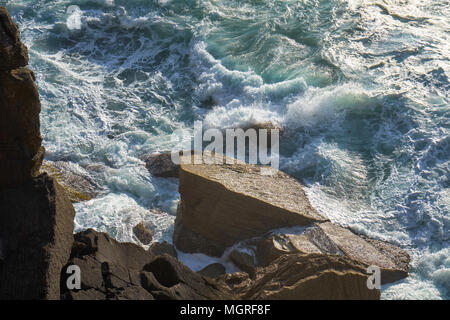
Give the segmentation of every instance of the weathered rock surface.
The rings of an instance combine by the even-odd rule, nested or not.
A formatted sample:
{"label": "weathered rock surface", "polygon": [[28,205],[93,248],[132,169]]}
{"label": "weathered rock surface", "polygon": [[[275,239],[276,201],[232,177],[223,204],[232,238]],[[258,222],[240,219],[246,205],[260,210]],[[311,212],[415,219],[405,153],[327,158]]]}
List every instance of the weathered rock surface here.
{"label": "weathered rock surface", "polygon": [[408,273],[409,256],[407,252],[395,246],[388,243],[359,236],[347,229],[340,227],[329,222],[326,222],[306,228],[301,234],[277,234],[267,237],[261,239],[257,246],[256,256],[257,260],[260,265],[267,266],[282,255],[291,254],[298,254],[321,253],[327,255],[335,254],[345,256],[357,262],[366,267],[372,265],[379,266],[382,272],[381,278],[382,284],[393,282],[406,277]]}
{"label": "weathered rock surface", "polygon": [[143,161],[145,161],[147,170],[155,177],[163,177],[167,178],[172,177],[179,177],[179,165],[174,164],[171,158],[171,152],[165,152],[163,153],[153,153],[142,157]]}
{"label": "weathered rock surface", "polygon": [[[155,256],[139,246],[129,243],[120,243],[105,234],[90,229],[76,235],[71,259],[67,265],[78,265],[81,270],[81,290],[68,290],[65,286],[65,279],[61,282],[62,298],[78,300],[93,299],[209,299],[228,299],[232,297],[226,288],[197,274],[174,258],[166,254]],[[62,275],[66,275],[64,269]]]}
{"label": "weathered rock surface", "polygon": [[41,144],[39,114],[41,109],[38,90],[35,84],[35,77],[32,71],[26,68],[28,61],[28,55],[26,47],[20,42],[19,31],[16,25],[12,22],[11,18],[5,8],[0,7],[0,126],[0,187],[18,186],[27,180],[38,175],[45,151]]}
{"label": "weathered rock surface", "polygon": [[142,222],[138,224],[133,228],[133,232],[134,234],[142,244],[146,245],[150,244],[153,238],[153,235],[151,231],[145,226],[143,222]]}
{"label": "weathered rock surface", "polygon": [[226,269],[225,268],[222,264],[218,263],[214,263],[209,265],[197,272],[199,274],[203,276],[212,278],[216,278],[226,273]]}
{"label": "weathered rock surface", "polygon": [[83,175],[83,169],[69,162],[58,161],[54,162],[50,161],[43,161],[40,171],[45,172],[57,180],[60,185],[64,188],[68,195],[70,200],[74,203],[78,202],[91,200],[101,194],[103,190],[85,173]]}
{"label": "weathered rock surface", "polygon": [[371,290],[367,288],[367,277],[363,266],[345,257],[331,255],[313,254],[293,254],[280,257],[269,266],[265,268],[258,268],[254,280],[250,279],[245,273],[226,274],[217,279],[221,282],[226,283],[232,291],[242,299],[304,300],[327,299],[339,300],[344,299],[364,299],[375,300],[380,298],[380,290]]}
{"label": "weathered rock surface", "polygon": [[0,7],[0,57],[3,57],[0,61],[0,72],[2,71],[9,70],[25,66],[28,64],[28,51],[27,49],[20,40],[20,32],[16,24],[12,20],[8,12],[4,7]]}
{"label": "weathered rock surface", "polygon": [[302,186],[298,181],[284,173],[270,168],[242,163],[232,159],[235,164],[180,164],[180,184],[179,188],[181,199],[176,221],[173,239],[178,249],[189,253],[200,252],[215,256],[219,256],[229,247],[238,241],[262,235],[268,231],[277,228],[300,225],[306,225],[327,220],[312,207],[303,190]]}
{"label": "weathered rock surface", "polygon": [[173,245],[169,244],[170,243],[163,241],[165,242],[156,242],[152,244],[148,250],[150,253],[156,256],[160,255],[167,254],[175,258],[178,258],[178,254],[176,250]]}
{"label": "weathered rock surface", "polygon": [[44,174],[36,178],[31,179],[19,187],[0,189],[0,237],[3,243],[4,255],[4,262],[0,266],[0,299],[59,299],[60,291],[60,274],[62,267],[68,262],[73,242],[73,221],[75,212],[63,189],[51,178]]}

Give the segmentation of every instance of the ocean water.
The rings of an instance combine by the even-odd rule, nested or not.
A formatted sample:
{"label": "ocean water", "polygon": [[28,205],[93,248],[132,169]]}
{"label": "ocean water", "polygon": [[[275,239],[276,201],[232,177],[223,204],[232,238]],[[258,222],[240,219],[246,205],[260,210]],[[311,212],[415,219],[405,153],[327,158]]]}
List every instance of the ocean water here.
{"label": "ocean water", "polygon": [[[450,172],[449,100],[450,52],[450,2],[445,0],[183,0],[13,0],[3,1],[22,30],[22,39],[29,48],[31,68],[36,72],[42,103],[41,124],[48,160],[70,161],[107,190],[106,194],[87,202],[76,204],[76,231],[93,227],[123,241],[137,241],[132,235],[132,226],[143,220],[152,227],[156,240],[171,240],[177,202],[177,180],[156,178],[149,174],[140,158],[144,153],[171,150],[170,134],[177,128],[191,129],[195,120],[203,120],[206,126],[225,128],[270,121],[286,128],[280,146],[282,170],[304,180],[310,202],[333,221],[365,235],[390,241],[407,250],[412,256],[410,277],[382,288],[383,299],[450,299]],[[182,255],[185,261],[196,269],[210,260],[202,256]],[[153,214],[152,208],[159,208],[168,214]]]}

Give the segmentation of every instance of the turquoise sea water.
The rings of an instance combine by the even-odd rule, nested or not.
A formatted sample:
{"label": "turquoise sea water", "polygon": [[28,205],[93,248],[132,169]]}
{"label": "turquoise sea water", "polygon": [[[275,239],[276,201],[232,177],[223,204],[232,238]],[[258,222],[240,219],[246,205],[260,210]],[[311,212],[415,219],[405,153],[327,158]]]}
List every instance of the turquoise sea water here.
{"label": "turquoise sea water", "polygon": [[[139,157],[147,152],[171,150],[170,134],[177,128],[191,129],[195,120],[203,120],[206,126],[224,128],[241,126],[269,120],[286,128],[281,143],[281,169],[304,180],[311,203],[333,221],[361,233],[390,241],[408,250],[412,257],[410,278],[382,288],[384,299],[448,299],[450,295],[450,171],[449,101],[450,51],[450,2],[441,0],[315,0],[278,1],[196,0],[72,0],[13,0],[5,4],[22,30],[22,39],[29,48],[32,69],[36,72],[42,103],[42,131],[48,159],[68,161],[78,170],[105,188],[106,193],[99,198],[77,205],[76,229],[94,227],[124,241],[134,241],[131,228],[143,219],[151,225],[156,238],[170,241],[178,195],[177,180],[156,178],[149,175]],[[160,208],[170,214],[150,214],[151,208]],[[214,101],[217,106],[206,108],[205,101]]]}

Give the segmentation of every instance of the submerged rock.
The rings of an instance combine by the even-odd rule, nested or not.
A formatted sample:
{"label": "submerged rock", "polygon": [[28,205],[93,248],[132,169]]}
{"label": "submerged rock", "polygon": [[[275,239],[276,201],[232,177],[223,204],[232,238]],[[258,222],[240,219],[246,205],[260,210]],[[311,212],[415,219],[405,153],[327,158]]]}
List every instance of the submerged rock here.
{"label": "submerged rock", "polygon": [[153,239],[153,235],[151,231],[145,226],[143,222],[142,222],[138,224],[133,228],[133,232],[134,234],[142,244],[146,245],[150,244]]}
{"label": "submerged rock", "polygon": [[153,243],[148,250],[148,251],[154,255],[158,255],[167,254],[175,258],[178,258],[178,254],[174,246],[165,241],[161,243],[157,242]]}
{"label": "submerged rock", "polygon": [[38,90],[36,86],[34,73],[26,67],[28,60],[27,48],[20,41],[18,28],[13,22],[5,8],[0,7],[0,126],[0,188],[17,186],[38,175],[40,166],[44,157],[45,149],[41,146],[42,138],[40,132],[39,114],[41,110]]}
{"label": "submerged rock", "polygon": [[220,256],[226,248],[231,246],[238,241],[262,235],[270,230],[277,228],[300,225],[306,225],[327,220],[312,207],[303,190],[302,186],[298,181],[284,173],[275,169],[242,163],[232,159],[235,164],[182,164],[180,168],[180,184],[179,188],[181,199],[176,221],[173,239],[178,249],[189,253],[200,252],[215,256]]}
{"label": "submerged rock", "polygon": [[83,169],[73,163],[60,161],[53,162],[51,161],[43,161],[41,172],[45,172],[56,179],[61,186],[65,189],[70,199],[73,203],[91,200],[101,194],[103,191],[88,175]]}

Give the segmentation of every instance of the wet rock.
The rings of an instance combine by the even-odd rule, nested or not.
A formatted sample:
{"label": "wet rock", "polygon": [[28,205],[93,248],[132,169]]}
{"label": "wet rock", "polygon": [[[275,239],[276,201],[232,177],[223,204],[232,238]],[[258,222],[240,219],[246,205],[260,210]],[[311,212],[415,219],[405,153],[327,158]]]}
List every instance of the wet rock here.
{"label": "wet rock", "polygon": [[225,268],[222,264],[218,263],[214,263],[209,265],[197,272],[199,274],[203,276],[212,278],[216,278],[226,273],[226,269]]}
{"label": "wet rock", "polygon": [[153,236],[152,232],[148,229],[146,227],[143,222],[141,222],[133,228],[133,232],[134,234],[142,244],[146,245],[150,244],[153,238]]}
{"label": "wet rock", "polygon": [[230,261],[234,263],[239,269],[246,272],[252,276],[254,275],[256,266],[254,257],[252,254],[236,249],[230,253],[229,257]]}
{"label": "wet rock", "polygon": [[149,155],[144,156],[143,159],[146,163],[146,167],[151,174],[156,177],[166,177],[164,178],[173,177],[178,177],[179,165],[174,164],[171,159],[171,152],[166,152],[164,153],[153,153]]}
{"label": "wet rock", "polygon": [[0,269],[0,299],[59,299],[60,293],[60,274],[62,267],[68,262],[73,242],[73,222],[75,211],[64,191],[55,180],[44,174],[38,177],[31,179],[19,187],[0,189],[0,239],[7,239],[7,243],[4,243],[4,255],[5,259]]}
{"label": "wet rock", "polygon": [[148,250],[150,253],[156,256],[160,255],[167,254],[175,258],[178,258],[178,254],[174,246],[165,241],[161,243],[157,242],[153,243]]}
{"label": "wet rock", "polygon": [[179,188],[181,199],[176,221],[173,239],[178,249],[189,253],[200,252],[215,256],[221,256],[225,249],[242,240],[262,235],[273,229],[284,227],[309,224],[327,220],[312,207],[304,192],[301,184],[295,179],[280,171],[270,168],[246,164],[232,159],[235,164],[182,164],[180,168],[180,184]]}
{"label": "wet rock", "polygon": [[45,172],[56,179],[61,186],[65,189],[70,199],[73,203],[91,200],[103,193],[102,188],[96,184],[82,168],[75,164],[68,162],[58,161],[54,162],[50,161],[43,161],[41,168],[41,172]]}

